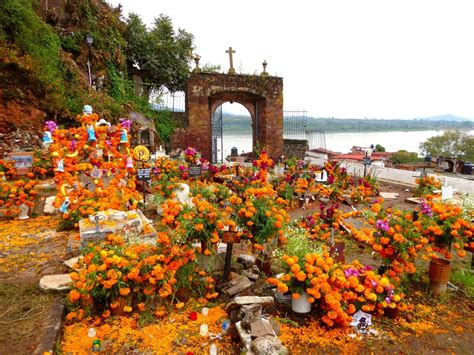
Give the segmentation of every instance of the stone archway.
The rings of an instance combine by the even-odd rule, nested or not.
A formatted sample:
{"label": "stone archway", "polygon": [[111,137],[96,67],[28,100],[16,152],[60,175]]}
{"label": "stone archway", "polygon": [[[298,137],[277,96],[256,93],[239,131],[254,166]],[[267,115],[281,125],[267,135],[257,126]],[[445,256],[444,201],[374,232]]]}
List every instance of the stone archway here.
{"label": "stone archway", "polygon": [[173,148],[184,148],[191,146],[197,148],[205,159],[212,160],[211,117],[217,107],[226,102],[238,102],[248,109],[252,118],[253,142],[261,147],[265,147],[272,158],[277,159],[283,154],[283,78],[264,75],[232,75],[226,74],[192,73],[187,82],[185,92],[186,97],[185,128],[176,131],[173,137]]}

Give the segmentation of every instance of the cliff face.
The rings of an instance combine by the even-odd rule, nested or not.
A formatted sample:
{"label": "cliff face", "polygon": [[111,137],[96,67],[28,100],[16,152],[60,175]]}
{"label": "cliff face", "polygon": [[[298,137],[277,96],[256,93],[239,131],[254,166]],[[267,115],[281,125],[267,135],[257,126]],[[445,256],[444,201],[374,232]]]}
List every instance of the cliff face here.
{"label": "cliff face", "polygon": [[[0,136],[0,151],[9,146],[20,148],[13,143],[26,140],[21,138],[21,133],[31,141],[32,136],[40,137],[44,121],[49,118],[66,124],[78,114],[85,103],[91,104],[107,118],[118,116],[124,108],[105,92],[89,87],[86,60],[93,62],[93,81],[104,75],[108,64],[119,70],[123,67],[123,53],[118,48],[116,53],[105,53],[109,48],[104,43],[112,45],[122,41],[123,24],[119,19],[121,9],[113,9],[102,0],[81,1],[77,0],[43,0],[39,2],[31,0],[2,0],[0,4]],[[85,33],[95,33],[96,39],[94,47],[89,47],[85,41]],[[116,40],[112,40],[103,31],[111,32]]]}

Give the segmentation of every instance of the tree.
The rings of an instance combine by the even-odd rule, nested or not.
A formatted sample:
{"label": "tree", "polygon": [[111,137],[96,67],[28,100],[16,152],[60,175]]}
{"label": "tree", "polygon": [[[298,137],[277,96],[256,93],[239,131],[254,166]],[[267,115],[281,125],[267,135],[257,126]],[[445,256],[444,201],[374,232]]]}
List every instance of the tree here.
{"label": "tree", "polygon": [[449,131],[445,131],[443,135],[431,137],[424,142],[420,144],[420,151],[425,155],[430,155],[433,157],[441,156],[447,158],[454,158],[466,161],[474,161],[474,137],[459,131],[451,130]]}
{"label": "tree", "polygon": [[386,151],[385,147],[381,146],[383,145],[377,144],[376,143],[375,150],[377,152],[384,152]]}
{"label": "tree", "polygon": [[411,152],[409,152],[405,150],[399,150],[391,155],[390,160],[395,164],[400,164],[416,162],[419,160],[418,157],[417,153]]}
{"label": "tree", "polygon": [[171,91],[175,91],[182,90],[189,73],[189,63],[192,58],[193,42],[193,35],[179,28],[176,34],[171,19],[163,14],[156,18],[152,28],[148,30],[138,15],[130,13],[127,23],[126,37],[127,41],[127,66],[130,75],[139,75],[145,83],[146,94],[148,94],[153,90],[160,90],[163,85]]}

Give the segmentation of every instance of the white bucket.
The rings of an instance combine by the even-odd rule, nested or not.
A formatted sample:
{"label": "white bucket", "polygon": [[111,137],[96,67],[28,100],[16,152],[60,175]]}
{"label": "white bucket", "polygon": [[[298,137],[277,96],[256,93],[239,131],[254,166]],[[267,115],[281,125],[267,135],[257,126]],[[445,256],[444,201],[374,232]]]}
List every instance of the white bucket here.
{"label": "white bucket", "polygon": [[297,313],[309,313],[311,310],[311,304],[308,300],[307,292],[303,292],[298,299],[296,299],[292,298],[292,310]]}

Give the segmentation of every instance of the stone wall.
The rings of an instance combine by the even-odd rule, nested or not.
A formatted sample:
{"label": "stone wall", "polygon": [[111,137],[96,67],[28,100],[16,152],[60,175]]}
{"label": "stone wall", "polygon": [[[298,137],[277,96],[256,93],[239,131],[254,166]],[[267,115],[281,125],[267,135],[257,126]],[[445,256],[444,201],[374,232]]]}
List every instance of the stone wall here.
{"label": "stone wall", "polygon": [[304,158],[306,153],[309,149],[308,141],[306,140],[284,139],[283,150],[283,155],[287,158],[305,159]]}
{"label": "stone wall", "polygon": [[252,117],[253,141],[261,146],[265,146],[271,158],[279,158],[283,153],[283,79],[278,77],[251,75],[237,75],[198,73],[193,73],[187,82],[185,91],[186,97],[186,105],[185,128],[177,129],[172,139],[173,148],[186,148],[186,146],[192,146],[199,150],[204,158],[211,160],[212,149],[211,130],[211,117],[218,106],[226,102],[238,102],[248,109]]}

